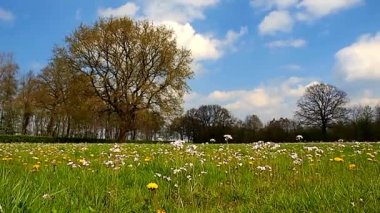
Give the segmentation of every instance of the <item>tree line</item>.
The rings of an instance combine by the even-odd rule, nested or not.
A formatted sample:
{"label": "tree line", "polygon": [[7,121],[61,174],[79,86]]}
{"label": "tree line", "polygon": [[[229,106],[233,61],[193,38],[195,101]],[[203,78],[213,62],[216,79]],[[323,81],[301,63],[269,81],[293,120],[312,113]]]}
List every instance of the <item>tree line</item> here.
{"label": "tree line", "polygon": [[127,18],[99,19],[94,25],[81,25],[71,34],[67,36],[65,44],[54,48],[49,63],[40,70],[19,74],[19,67],[11,53],[0,53],[0,134],[15,135],[13,134],[62,137],[114,139],[120,141],[141,139],[148,140],[173,139],[179,138],[197,142],[224,142],[223,134],[232,134],[234,142],[251,142],[261,140],[278,142],[295,140],[296,135],[303,135],[305,140],[311,141],[343,139],[347,140],[370,141],[380,140],[380,107],[360,106],[347,108],[348,99],[346,93],[331,85],[320,83],[308,87],[298,102],[294,119],[284,118],[274,119],[264,125],[257,115],[249,115],[243,120],[236,118],[226,109],[218,105],[205,105],[182,112],[183,95],[190,90],[186,81],[194,76],[190,66],[192,59],[190,51],[177,46],[173,31],[163,26],[157,26],[148,21],[137,21]]}

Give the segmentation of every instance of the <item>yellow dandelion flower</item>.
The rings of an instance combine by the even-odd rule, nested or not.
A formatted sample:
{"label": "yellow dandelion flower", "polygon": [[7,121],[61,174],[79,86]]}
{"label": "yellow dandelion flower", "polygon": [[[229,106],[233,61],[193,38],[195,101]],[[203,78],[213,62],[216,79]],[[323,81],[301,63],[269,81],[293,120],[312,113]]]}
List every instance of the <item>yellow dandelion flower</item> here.
{"label": "yellow dandelion flower", "polygon": [[348,168],[350,169],[348,170],[353,170],[357,167],[356,166],[355,164],[349,164]]}
{"label": "yellow dandelion flower", "polygon": [[157,213],[165,213],[167,212],[163,209],[159,209],[158,208]]}
{"label": "yellow dandelion flower", "polygon": [[334,161],[339,162],[343,162],[344,160],[344,159],[340,157],[336,157],[335,156]]}
{"label": "yellow dandelion flower", "polygon": [[40,167],[40,164],[34,164],[32,167],[33,172],[34,171],[38,171]]}
{"label": "yellow dandelion flower", "polygon": [[148,184],[147,183],[147,188],[150,190],[154,191],[154,190],[158,189],[158,184],[152,182]]}

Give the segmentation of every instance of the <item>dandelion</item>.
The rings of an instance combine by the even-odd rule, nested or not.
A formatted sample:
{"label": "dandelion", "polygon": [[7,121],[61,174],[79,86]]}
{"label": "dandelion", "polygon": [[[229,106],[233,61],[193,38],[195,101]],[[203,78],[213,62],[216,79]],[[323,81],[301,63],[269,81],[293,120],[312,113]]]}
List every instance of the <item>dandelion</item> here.
{"label": "dandelion", "polygon": [[152,182],[148,184],[147,183],[147,188],[152,191],[156,190],[157,188],[158,190],[158,184],[157,184],[153,182]]}
{"label": "dandelion", "polygon": [[357,167],[356,166],[355,164],[349,164],[348,168],[350,169],[348,170],[353,170]]}
{"label": "dandelion", "polygon": [[335,157],[333,160],[337,162],[342,162],[345,160],[343,158],[339,157]]}
{"label": "dandelion", "polygon": [[40,167],[40,165],[38,164],[34,164],[32,167],[33,172],[34,171],[38,171]]}
{"label": "dandelion", "polygon": [[157,213],[165,213],[167,212],[163,209],[159,209],[158,208]]}

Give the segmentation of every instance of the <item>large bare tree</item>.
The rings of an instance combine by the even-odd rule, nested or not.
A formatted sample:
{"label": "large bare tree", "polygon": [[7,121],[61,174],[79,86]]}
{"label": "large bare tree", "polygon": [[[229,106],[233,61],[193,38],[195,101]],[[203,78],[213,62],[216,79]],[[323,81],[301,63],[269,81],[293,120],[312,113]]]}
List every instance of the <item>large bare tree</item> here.
{"label": "large bare tree", "polygon": [[327,84],[322,83],[318,83],[311,86],[307,87],[305,92],[303,96],[299,99],[297,103],[298,109],[296,112],[296,117],[300,119],[303,124],[313,126],[317,126],[321,128],[322,134],[326,138],[327,129],[330,125],[341,119],[345,118],[347,110],[344,107],[348,101],[347,94],[334,86]]}
{"label": "large bare tree", "polygon": [[117,114],[119,121],[119,130],[118,141],[124,141],[129,131],[135,128],[137,113],[144,110],[156,111],[162,114],[173,112],[181,108],[182,97],[188,88],[186,80],[192,77],[193,73],[189,67],[192,60],[190,51],[178,47],[172,30],[170,30],[163,26],[157,26],[147,21],[135,21],[129,18],[111,19],[101,19],[92,26],[81,25],[74,33],[67,38],[68,50],[74,66],[88,75],[97,94],[110,109]]}

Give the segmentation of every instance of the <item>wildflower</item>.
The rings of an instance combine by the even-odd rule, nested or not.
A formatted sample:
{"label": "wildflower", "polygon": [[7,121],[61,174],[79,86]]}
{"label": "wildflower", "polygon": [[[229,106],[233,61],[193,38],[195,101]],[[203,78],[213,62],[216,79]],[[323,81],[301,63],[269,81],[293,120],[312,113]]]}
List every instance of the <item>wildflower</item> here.
{"label": "wildflower", "polygon": [[159,209],[158,208],[157,213],[165,213],[167,212],[163,209]]}
{"label": "wildflower", "polygon": [[81,165],[82,164],[84,166],[89,166],[89,161],[88,161],[84,159],[80,159],[79,161]]}
{"label": "wildflower", "polygon": [[158,184],[157,184],[153,182],[152,182],[148,184],[147,183],[147,188],[152,191],[156,190],[157,188],[158,190]]}
{"label": "wildflower", "polygon": [[340,157],[336,157],[335,156],[334,161],[339,162],[343,162],[344,160],[344,159]]}
{"label": "wildflower", "polygon": [[228,143],[228,141],[233,139],[231,135],[227,134],[223,136],[225,137],[224,138],[227,143]]}
{"label": "wildflower", "polygon": [[4,161],[8,161],[13,159],[9,157],[5,157],[1,159]]}
{"label": "wildflower", "polygon": [[302,141],[303,140],[303,136],[301,135],[297,135],[296,137],[296,141]]}
{"label": "wildflower", "polygon": [[261,171],[266,171],[266,170],[270,171],[273,169],[268,165],[264,165],[266,166],[258,166],[257,169]]}
{"label": "wildflower", "polygon": [[355,164],[349,164],[348,168],[350,169],[348,170],[353,170],[357,167],[356,166]]}
{"label": "wildflower", "polygon": [[52,196],[46,193],[47,194],[45,194],[41,197],[46,200],[51,200],[52,198]]}
{"label": "wildflower", "polygon": [[210,141],[211,143],[215,143],[217,141],[213,138],[211,138]]}
{"label": "wildflower", "polygon": [[176,148],[182,148],[185,142],[186,141],[180,140],[176,140],[176,141],[169,143]]}
{"label": "wildflower", "polygon": [[120,146],[116,144],[111,148],[109,149],[110,151],[116,153],[120,153],[121,151]]}
{"label": "wildflower", "polygon": [[146,162],[147,162],[151,161],[151,157],[147,156],[144,160]]}
{"label": "wildflower", "polygon": [[40,165],[38,164],[36,164],[32,166],[32,170],[34,171],[38,171],[40,167]]}

